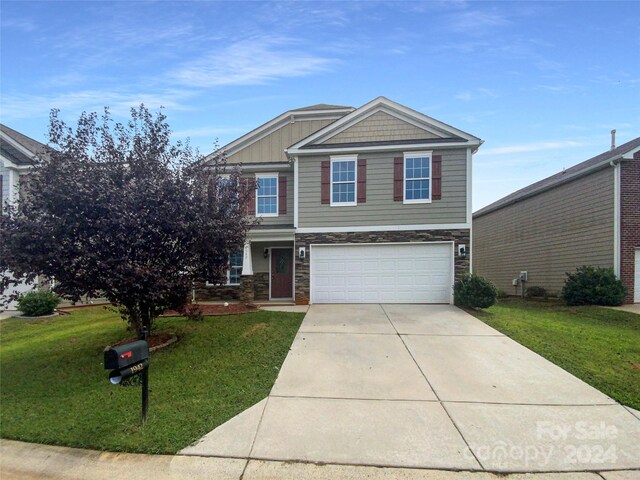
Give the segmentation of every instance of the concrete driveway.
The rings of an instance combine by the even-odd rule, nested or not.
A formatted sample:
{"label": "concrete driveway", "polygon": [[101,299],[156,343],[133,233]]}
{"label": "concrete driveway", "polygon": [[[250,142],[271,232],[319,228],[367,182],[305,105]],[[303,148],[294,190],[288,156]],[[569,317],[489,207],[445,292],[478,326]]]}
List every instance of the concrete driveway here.
{"label": "concrete driveway", "polygon": [[611,470],[640,468],[640,413],[625,408],[592,387],[461,310],[447,305],[313,305],[308,311],[269,397],[208,434],[198,443],[180,452],[187,455],[220,456],[258,459],[363,465],[507,472]]}

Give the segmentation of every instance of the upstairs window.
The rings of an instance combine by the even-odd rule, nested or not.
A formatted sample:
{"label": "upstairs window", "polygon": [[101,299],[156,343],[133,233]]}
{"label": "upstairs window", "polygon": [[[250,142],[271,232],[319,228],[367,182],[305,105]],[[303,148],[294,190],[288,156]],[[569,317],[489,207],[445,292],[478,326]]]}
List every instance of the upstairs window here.
{"label": "upstairs window", "polygon": [[256,197],[256,214],[259,216],[278,216],[278,175],[267,175],[257,177],[258,187]]}
{"label": "upstairs window", "polygon": [[426,153],[414,153],[405,155],[404,164],[404,203],[426,203],[431,202],[431,152]]}
{"label": "upstairs window", "polygon": [[352,157],[348,159],[331,159],[331,205],[356,205],[356,159]]}

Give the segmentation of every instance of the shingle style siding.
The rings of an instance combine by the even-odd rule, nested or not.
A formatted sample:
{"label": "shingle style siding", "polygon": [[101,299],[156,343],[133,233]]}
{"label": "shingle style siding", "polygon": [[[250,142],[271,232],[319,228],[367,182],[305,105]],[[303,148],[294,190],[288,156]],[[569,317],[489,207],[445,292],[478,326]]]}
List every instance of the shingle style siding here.
{"label": "shingle style siding", "polygon": [[433,155],[442,155],[442,199],[424,204],[403,204],[403,202],[394,202],[394,157],[402,157],[404,152],[374,153],[359,153],[358,158],[367,160],[366,203],[355,206],[333,206],[321,203],[321,162],[331,157],[319,155],[299,158],[299,227],[331,227],[438,224],[466,222],[466,149],[449,150],[433,151]]}
{"label": "shingle style siding", "polygon": [[487,214],[473,219],[473,266],[474,272],[486,277],[499,288],[511,294],[515,293],[511,283],[520,271],[528,271],[528,286],[542,286],[552,293],[558,293],[564,284],[565,272],[572,272],[580,265],[591,265],[611,268],[613,264],[614,243],[614,169],[609,167]]}
{"label": "shingle style siding", "polygon": [[621,162],[621,243],[620,247],[621,253],[621,270],[620,274],[622,282],[627,288],[626,303],[633,303],[634,297],[635,250],[640,248],[640,152],[636,152],[633,159]]}
{"label": "shingle style siding", "polygon": [[432,133],[397,118],[385,112],[379,111],[336,135],[322,142],[324,144],[338,144],[343,143],[394,140],[430,139],[439,137]]}
{"label": "shingle style siding", "polygon": [[228,157],[228,163],[253,163],[276,162],[288,162],[284,149],[336,120],[328,119],[321,120],[297,120],[292,123],[288,123],[270,134]]}

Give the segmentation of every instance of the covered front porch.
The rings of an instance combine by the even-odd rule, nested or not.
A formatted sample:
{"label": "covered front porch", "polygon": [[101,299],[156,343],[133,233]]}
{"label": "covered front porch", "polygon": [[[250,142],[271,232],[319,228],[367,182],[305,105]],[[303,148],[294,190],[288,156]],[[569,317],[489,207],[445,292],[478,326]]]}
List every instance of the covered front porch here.
{"label": "covered front porch", "polygon": [[293,231],[288,229],[253,230],[249,235],[242,251],[230,255],[230,263],[226,284],[217,284],[204,283],[195,286],[192,297],[194,303],[213,301],[253,303],[271,302],[276,303],[292,303],[294,299],[294,244]]}

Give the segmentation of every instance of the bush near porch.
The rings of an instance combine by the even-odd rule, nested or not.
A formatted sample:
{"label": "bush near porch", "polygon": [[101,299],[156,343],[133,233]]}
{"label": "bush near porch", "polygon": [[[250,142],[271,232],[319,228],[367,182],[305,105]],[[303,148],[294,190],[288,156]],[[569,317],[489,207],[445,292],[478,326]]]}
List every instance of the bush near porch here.
{"label": "bush near porch", "polygon": [[214,428],[267,396],[301,322],[303,314],[261,311],[240,315],[207,317],[201,322],[190,322],[183,318],[161,318],[156,321],[157,332],[173,332],[180,338],[178,343],[150,355],[150,401],[148,423],[140,425],[140,388],[113,386],[108,381],[108,372],[103,367],[103,348],[132,336],[119,314],[101,307],[73,311],[70,315],[43,320],[3,319],[0,323],[0,437],[49,444],[117,451],[172,454],[187,446]]}
{"label": "bush near porch", "polygon": [[640,410],[640,315],[612,309],[594,306],[569,307],[556,302],[526,301],[512,298],[499,300],[497,304],[484,311],[468,311],[473,315],[494,328],[541,355],[624,405]]}

